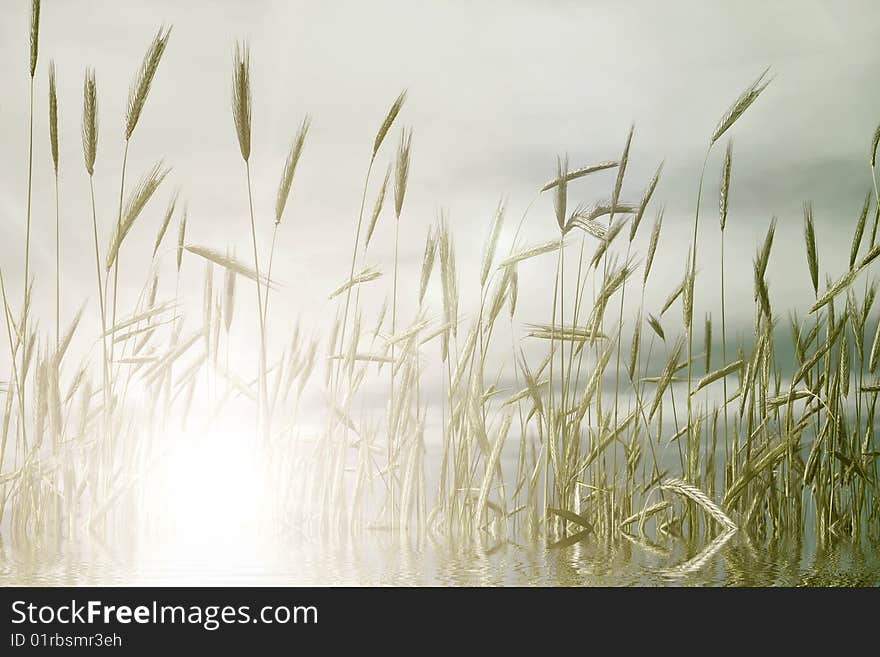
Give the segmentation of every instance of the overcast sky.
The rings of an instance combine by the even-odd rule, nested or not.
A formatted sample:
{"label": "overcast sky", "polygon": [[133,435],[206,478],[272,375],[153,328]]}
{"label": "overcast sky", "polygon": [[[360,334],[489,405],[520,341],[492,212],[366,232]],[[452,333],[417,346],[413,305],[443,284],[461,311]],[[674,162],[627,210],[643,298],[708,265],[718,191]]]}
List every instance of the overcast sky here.
{"label": "overcast sky", "polygon": [[[54,202],[47,130],[47,68],[50,57],[56,60],[59,91],[64,302],[68,317],[87,295],[94,304],[94,269],[87,184],[79,134],[84,69],[95,66],[99,93],[100,135],[95,180],[102,242],[107,240],[117,204],[125,106],[129,86],[150,40],[162,22],[175,27],[131,146],[128,171],[131,182],[161,157],[174,169],[123,246],[123,288],[140,291],[161,213],[176,186],[190,206],[188,241],[250,255],[246,189],[230,109],[230,78],[233,43],[242,37],[251,43],[254,108],[253,174],[261,258],[267,258],[279,174],[291,139],[306,112],[314,119],[280,235],[274,272],[283,286],[273,298],[271,330],[282,336],[298,313],[326,322],[326,295],[345,279],[364,175],[376,129],[398,91],[407,87],[410,97],[376,167],[381,177],[404,124],[414,128],[412,173],[400,231],[403,297],[412,298],[427,227],[444,207],[455,233],[463,293],[473,298],[483,240],[495,206],[505,196],[509,211],[501,250],[508,250],[514,226],[541,185],[554,175],[557,155],[567,153],[573,167],[618,157],[631,122],[637,126],[623,196],[636,201],[656,166],[665,160],[665,172],[654,199],[666,205],[666,222],[657,261],[657,297],[664,297],[683,272],[700,168],[709,136],[728,105],[767,65],[776,79],[733,129],[734,165],[728,241],[729,282],[731,321],[751,326],[751,259],[771,216],[779,216],[777,240],[768,275],[774,307],[784,309],[807,300],[810,291],[801,238],[802,202],[814,201],[823,277],[841,273],[856,217],[871,183],[867,148],[880,116],[880,3],[866,1],[716,2],[418,2],[414,1],[304,2],[257,0],[44,0],[36,87],[32,269],[37,278],[37,311],[50,326],[54,255]],[[20,297],[26,195],[29,1],[5,0],[0,9],[0,222],[0,264],[16,305]],[[701,239],[697,315],[717,310],[717,191],[722,145],[709,161]],[[548,322],[553,258],[522,268],[520,322]],[[554,237],[552,199],[536,202],[525,223],[528,241]],[[389,272],[394,219],[387,212],[380,221],[371,260]],[[613,176],[571,185],[571,203],[607,199]],[[204,265],[191,257],[184,265],[183,291],[199,298]],[[173,250],[164,251],[165,296],[173,295]],[[648,301],[654,311],[663,298]]]}

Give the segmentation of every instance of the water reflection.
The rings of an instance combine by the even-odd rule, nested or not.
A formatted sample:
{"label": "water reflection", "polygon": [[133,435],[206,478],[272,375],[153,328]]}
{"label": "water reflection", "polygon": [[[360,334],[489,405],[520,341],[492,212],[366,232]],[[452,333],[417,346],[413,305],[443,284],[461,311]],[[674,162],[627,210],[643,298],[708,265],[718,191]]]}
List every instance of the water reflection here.
{"label": "water reflection", "polygon": [[720,535],[708,544],[698,545],[672,538],[658,543],[625,534],[613,540],[589,539],[561,549],[550,549],[539,542],[507,540],[455,541],[433,535],[407,536],[390,531],[367,531],[356,536],[349,534],[311,538],[301,536],[244,550],[221,560],[207,553],[181,558],[127,535],[109,537],[92,534],[75,540],[55,538],[25,545],[11,540],[0,541],[0,585],[219,585],[522,586],[693,586],[720,585],[747,586],[877,586],[880,582],[880,545],[868,539],[816,547],[796,537],[757,545],[742,533]]}

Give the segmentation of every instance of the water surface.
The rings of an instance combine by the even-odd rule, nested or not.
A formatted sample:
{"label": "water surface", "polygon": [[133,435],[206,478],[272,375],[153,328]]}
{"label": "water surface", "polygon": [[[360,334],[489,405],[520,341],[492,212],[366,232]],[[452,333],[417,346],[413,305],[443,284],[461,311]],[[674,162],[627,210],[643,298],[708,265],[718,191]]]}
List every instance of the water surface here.
{"label": "water surface", "polygon": [[201,546],[188,552],[173,543],[146,545],[131,541],[106,542],[94,537],[26,547],[4,542],[0,554],[0,585],[182,585],[453,586],[693,586],[716,585],[759,586],[877,586],[880,582],[880,546],[866,539],[860,542],[841,541],[826,547],[794,540],[759,546],[739,532],[716,544],[691,545],[679,537],[652,543],[630,536],[611,541],[589,540],[554,550],[538,541],[520,542],[505,540],[458,544],[436,537],[407,538],[390,531],[368,531],[355,537],[349,535],[309,540],[302,538],[260,543],[256,539],[241,541],[231,532],[228,541],[216,540],[213,546]]}

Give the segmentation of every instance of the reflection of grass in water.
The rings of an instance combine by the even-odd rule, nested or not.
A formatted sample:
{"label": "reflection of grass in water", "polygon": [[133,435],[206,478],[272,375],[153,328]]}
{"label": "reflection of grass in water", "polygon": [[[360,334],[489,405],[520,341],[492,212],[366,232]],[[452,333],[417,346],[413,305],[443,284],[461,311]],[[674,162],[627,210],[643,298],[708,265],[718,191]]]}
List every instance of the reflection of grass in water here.
{"label": "reflection of grass in water", "polygon": [[[308,117],[302,122],[281,169],[268,271],[261,273],[250,171],[252,102],[248,48],[235,50],[232,111],[246,176],[253,262],[225,250],[185,243],[186,209],[179,218],[174,300],[160,300],[161,244],[178,206],[176,192],[162,218],[144,285],[136,298],[118,298],[118,277],[134,275],[119,258],[126,236],[160,189],[167,172],[158,164],[128,191],[124,175],[128,149],[171,32],[160,28],[132,85],[127,112],[118,215],[103,257],[92,191],[98,306],[103,332],[101,357],[76,363],[69,348],[79,317],[63,333],[57,296],[54,340],[44,340],[25,294],[19,308],[3,286],[11,370],[5,396],[0,476],[4,499],[0,511],[16,537],[31,540],[64,526],[99,528],[123,509],[136,509],[162,443],[190,420],[221,424],[230,412],[255,417],[253,444],[269,464],[285,522],[318,529],[392,526],[454,537],[538,535],[561,548],[590,536],[613,537],[624,529],[635,544],[651,545],[671,535],[723,552],[721,537],[735,526],[758,541],[814,527],[821,543],[838,537],[876,534],[880,516],[874,415],[880,386],[873,380],[880,356],[880,331],[869,317],[877,289],[868,275],[861,291],[858,280],[879,254],[874,136],[870,170],[875,184],[856,223],[848,269],[822,289],[812,210],[805,209],[806,262],[816,301],[805,318],[789,321],[796,364],[792,375],[778,363],[774,339],[780,314],[772,308],[766,273],[773,248],[773,221],[749,271],[734,262],[732,273],[754,279],[754,341],[728,346],[723,254],[734,166],[729,144],[720,170],[721,356],[712,357],[712,318],[705,317],[702,351],[693,326],[702,301],[694,296],[699,236],[704,178],[714,146],[768,86],[763,75],[733,103],[712,135],[700,181],[690,251],[683,278],[658,308],[647,293],[661,234],[662,208],[648,237],[645,261],[636,256],[645,237],[640,229],[661,184],[661,166],[634,203],[621,198],[633,131],[619,159],[570,170],[566,157],[523,214],[508,253],[497,253],[505,219],[504,202],[492,218],[480,264],[479,305],[463,313],[455,243],[444,216],[428,232],[412,324],[399,324],[406,301],[398,293],[398,239],[412,234],[402,206],[410,173],[411,133],[406,129],[380,186],[371,175],[405,105],[405,93],[394,100],[372,144],[348,272],[333,296],[338,311],[323,348],[298,327],[278,345],[266,342],[275,242],[300,159],[307,156]],[[517,338],[514,322],[523,273],[544,261],[556,257],[552,315]],[[389,181],[394,191],[395,248],[390,310],[375,311],[360,294],[384,281],[367,248],[384,210]],[[195,255],[207,265],[201,317],[184,318],[179,307],[179,269]],[[82,142],[90,187],[99,145],[95,73],[86,72]],[[524,245],[518,236],[533,202],[552,200],[557,224],[544,244]],[[259,337],[233,316],[239,275],[256,284]],[[323,426],[315,437],[297,431],[302,396],[323,387]],[[517,389],[505,390],[491,355],[508,348],[496,339],[504,311],[515,336],[505,360],[514,370]],[[614,172],[609,201],[572,204],[579,180]],[[243,345],[259,347],[256,375],[234,368],[228,354]],[[442,426],[439,462],[425,461],[426,426]],[[57,171],[57,104],[52,67],[50,145]],[[381,418],[362,411],[369,394],[388,389]],[[421,381],[441,374],[442,399],[426,399]],[[623,299],[633,284],[640,299],[637,312],[625,317]],[[432,277],[442,299],[438,314],[427,305]],[[37,28],[33,29],[31,78],[36,70]],[[224,270],[224,285],[214,288],[215,268]],[[112,308],[108,301],[111,268],[114,280]],[[699,569],[697,552],[684,566]],[[364,224],[370,193],[377,197]],[[671,466],[663,456],[668,449],[677,456]],[[324,368],[323,384],[311,375]],[[670,311],[681,302],[680,321]]]}
{"label": "reflection of grass in water", "polygon": [[828,586],[877,586],[880,580],[877,546],[840,541],[828,549],[816,551],[792,541],[773,541],[760,546],[749,543],[740,531],[705,563],[688,573],[679,568],[706,551],[707,541],[686,542],[667,537],[656,543],[623,540],[583,542],[562,550],[550,551],[531,542],[493,541],[460,541],[446,537],[420,538],[383,532],[369,532],[357,536],[344,533],[331,537],[298,539],[274,544],[274,552],[257,561],[248,553],[239,554],[235,569],[223,564],[215,552],[189,554],[119,534],[103,545],[95,534],[74,543],[62,542],[23,545],[13,542],[0,545],[0,584],[52,585],[67,584],[112,585],[122,582],[155,585],[223,584],[310,585],[605,586],[639,585]]}

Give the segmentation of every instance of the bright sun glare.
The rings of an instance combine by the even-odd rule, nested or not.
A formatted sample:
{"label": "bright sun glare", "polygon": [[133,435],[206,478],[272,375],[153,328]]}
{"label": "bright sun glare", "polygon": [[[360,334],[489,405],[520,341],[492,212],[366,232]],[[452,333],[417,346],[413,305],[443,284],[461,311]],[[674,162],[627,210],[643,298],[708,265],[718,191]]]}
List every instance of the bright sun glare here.
{"label": "bright sun glare", "polygon": [[227,424],[204,433],[177,432],[168,436],[167,447],[150,475],[148,504],[151,508],[149,531],[158,544],[150,553],[150,559],[169,559],[175,561],[198,562],[207,566],[227,570],[235,562],[260,560],[271,528],[273,501],[270,491],[270,464],[253,442],[248,427]]}

